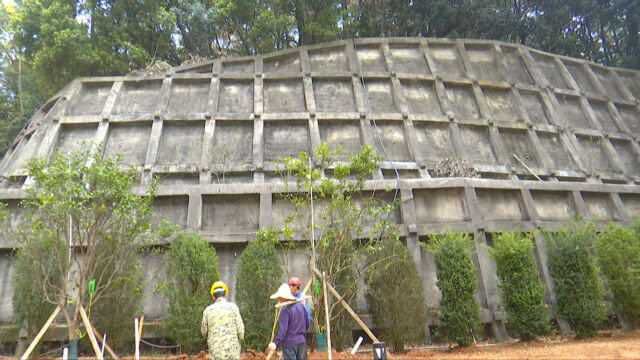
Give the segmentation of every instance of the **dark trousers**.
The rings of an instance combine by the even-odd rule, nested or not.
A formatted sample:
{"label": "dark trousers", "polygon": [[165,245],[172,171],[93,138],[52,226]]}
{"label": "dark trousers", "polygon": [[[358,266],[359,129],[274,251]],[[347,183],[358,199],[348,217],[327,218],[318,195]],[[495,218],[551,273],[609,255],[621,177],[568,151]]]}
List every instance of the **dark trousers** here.
{"label": "dark trousers", "polygon": [[287,346],[283,347],[283,360],[307,360],[306,344],[295,345]]}

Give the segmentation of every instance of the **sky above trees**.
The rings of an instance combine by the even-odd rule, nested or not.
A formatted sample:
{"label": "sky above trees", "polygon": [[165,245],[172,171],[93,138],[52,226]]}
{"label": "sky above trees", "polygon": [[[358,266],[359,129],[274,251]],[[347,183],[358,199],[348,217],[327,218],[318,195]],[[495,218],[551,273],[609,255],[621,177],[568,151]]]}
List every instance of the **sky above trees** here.
{"label": "sky above trees", "polygon": [[188,59],[213,58],[224,55],[250,55],[339,39],[358,37],[413,36],[492,39],[519,43],[550,52],[583,58],[607,65],[640,68],[640,2],[636,0],[568,0],[564,1],[504,0],[150,0],[2,0],[0,11],[0,153],[4,152],[7,145],[36,107],[74,78],[83,76],[123,74],[161,60],[175,66]]}

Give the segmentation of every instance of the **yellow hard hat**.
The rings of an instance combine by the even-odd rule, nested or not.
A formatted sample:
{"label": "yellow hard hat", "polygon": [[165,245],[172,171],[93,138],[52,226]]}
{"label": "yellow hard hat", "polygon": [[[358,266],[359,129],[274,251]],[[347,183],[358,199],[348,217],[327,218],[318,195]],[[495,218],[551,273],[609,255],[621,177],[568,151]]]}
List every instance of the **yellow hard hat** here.
{"label": "yellow hard hat", "polygon": [[217,290],[222,289],[224,290],[224,296],[227,296],[229,292],[229,288],[228,287],[224,282],[220,281],[217,281],[212,284],[210,291],[211,296],[214,297],[214,294]]}

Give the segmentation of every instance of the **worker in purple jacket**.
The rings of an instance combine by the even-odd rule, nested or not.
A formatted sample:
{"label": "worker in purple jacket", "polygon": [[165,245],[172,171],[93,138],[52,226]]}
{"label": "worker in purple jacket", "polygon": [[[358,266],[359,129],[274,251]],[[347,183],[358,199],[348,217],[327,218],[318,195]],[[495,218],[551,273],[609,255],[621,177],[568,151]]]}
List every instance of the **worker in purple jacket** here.
{"label": "worker in purple jacket", "polygon": [[[304,304],[299,301],[281,308],[278,325],[278,332],[273,343],[269,343],[269,350],[274,350],[279,347],[282,351],[284,360],[305,360],[307,359],[305,334],[309,326],[309,321]],[[289,288],[288,284],[282,284],[279,288],[277,292],[271,295],[271,299],[277,299],[279,303],[297,300]]]}

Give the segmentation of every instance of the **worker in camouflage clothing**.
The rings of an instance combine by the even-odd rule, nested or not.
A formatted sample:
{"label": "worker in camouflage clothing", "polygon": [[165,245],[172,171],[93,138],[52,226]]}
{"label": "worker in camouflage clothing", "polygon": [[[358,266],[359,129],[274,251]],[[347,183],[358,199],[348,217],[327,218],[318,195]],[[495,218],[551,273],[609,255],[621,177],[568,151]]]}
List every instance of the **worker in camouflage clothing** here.
{"label": "worker in camouflage clothing", "polygon": [[238,308],[234,303],[227,301],[226,297],[229,291],[227,285],[220,281],[216,281],[212,286],[210,292],[213,299],[213,304],[209,305],[204,311],[201,327],[201,333],[207,340],[210,356],[214,360],[239,360],[241,349],[240,342],[244,337],[244,325]]}

